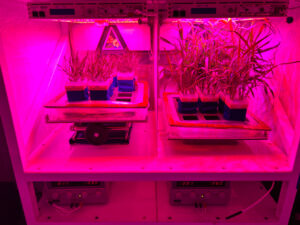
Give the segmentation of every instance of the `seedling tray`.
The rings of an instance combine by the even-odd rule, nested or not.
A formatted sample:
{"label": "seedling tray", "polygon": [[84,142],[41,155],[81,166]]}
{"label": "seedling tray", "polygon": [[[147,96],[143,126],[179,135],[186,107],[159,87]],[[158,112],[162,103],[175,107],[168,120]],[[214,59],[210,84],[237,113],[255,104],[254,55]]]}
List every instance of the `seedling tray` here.
{"label": "seedling tray", "polygon": [[147,82],[137,82],[137,86],[135,92],[118,92],[118,88],[114,88],[114,93],[110,100],[93,101],[91,100],[76,102],[68,102],[65,91],[59,95],[44,106],[46,109],[46,121],[49,123],[84,123],[107,122],[141,122],[146,120],[147,116],[149,101],[149,90]]}
{"label": "seedling tray", "polygon": [[235,140],[242,139],[247,139],[249,140],[254,139],[258,139],[263,140],[268,138],[268,133],[272,130],[266,124],[255,117],[255,115],[250,112],[247,112],[246,121],[231,121],[225,120],[221,113],[211,114],[203,114],[199,112],[192,114],[182,114],[177,111],[177,99],[179,98],[179,94],[175,93],[164,93],[164,111],[167,118],[168,126],[168,138],[171,139],[231,139]]}

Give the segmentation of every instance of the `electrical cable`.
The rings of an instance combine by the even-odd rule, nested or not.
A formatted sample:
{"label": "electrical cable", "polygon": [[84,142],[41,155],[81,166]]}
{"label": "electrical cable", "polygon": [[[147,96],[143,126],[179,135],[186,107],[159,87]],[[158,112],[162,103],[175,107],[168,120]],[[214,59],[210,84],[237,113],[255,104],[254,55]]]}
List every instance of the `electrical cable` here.
{"label": "electrical cable", "polygon": [[64,207],[62,207],[54,203],[52,203],[52,206],[58,211],[64,214],[72,214],[82,208],[82,204],[79,204],[79,206],[73,209],[69,209]]}
{"label": "electrical cable", "polygon": [[273,189],[275,185],[275,182],[273,181],[271,186],[267,192],[261,197],[256,201],[247,207],[235,213],[230,215],[225,218],[227,220],[237,216],[248,211],[257,205],[265,199],[270,193]]}
{"label": "electrical cable", "polygon": [[202,217],[204,216],[204,210],[203,205],[200,201],[198,204],[199,206],[201,218]]}
{"label": "electrical cable", "polygon": [[288,10],[292,10],[300,8],[300,6],[296,6],[294,7],[288,8]]}
{"label": "electrical cable", "polygon": [[206,203],[203,203],[204,211],[204,216],[208,215],[207,214],[207,207]]}

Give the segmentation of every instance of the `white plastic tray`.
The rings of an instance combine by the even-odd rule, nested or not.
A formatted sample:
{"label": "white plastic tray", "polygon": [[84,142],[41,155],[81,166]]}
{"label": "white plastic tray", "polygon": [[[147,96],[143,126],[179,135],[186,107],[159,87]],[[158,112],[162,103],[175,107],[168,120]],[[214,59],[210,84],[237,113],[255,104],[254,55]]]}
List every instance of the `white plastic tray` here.
{"label": "white plastic tray", "polygon": [[[251,140],[262,139],[268,139],[268,134],[271,129],[264,123],[256,118],[252,113],[248,112],[246,116],[246,121],[231,121],[225,120],[221,113],[213,114],[204,114],[200,113],[190,114],[184,114],[178,113],[177,108],[177,103],[176,99],[180,96],[178,94],[170,93],[165,93],[164,98],[164,111],[167,118],[168,124],[168,138],[171,139],[232,139],[236,140],[241,139],[247,139]],[[214,120],[206,119],[205,116],[216,116],[220,119]],[[194,119],[190,120],[185,119],[185,118],[193,115]]]}
{"label": "white plastic tray", "polygon": [[[49,123],[79,123],[102,122],[141,122],[146,120],[148,111],[148,86],[146,82],[138,82],[136,90],[132,93],[131,97],[127,97],[121,96],[116,87],[114,90],[114,94],[109,101],[90,101],[92,100],[77,102],[68,102],[66,95],[66,93],[63,93],[50,102],[45,106],[46,110],[46,121]],[[123,100],[127,100],[130,98],[129,102]],[[123,94],[129,92],[121,92]]]}

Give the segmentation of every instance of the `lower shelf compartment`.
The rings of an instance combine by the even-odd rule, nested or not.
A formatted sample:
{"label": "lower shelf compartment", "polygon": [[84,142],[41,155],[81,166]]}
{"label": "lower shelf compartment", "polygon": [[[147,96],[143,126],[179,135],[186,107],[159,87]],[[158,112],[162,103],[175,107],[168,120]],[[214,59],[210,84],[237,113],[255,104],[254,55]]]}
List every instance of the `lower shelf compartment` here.
{"label": "lower shelf compartment", "polygon": [[193,206],[176,206],[170,204],[170,182],[146,182],[140,181],[138,182],[114,182],[110,183],[110,191],[108,203],[99,205],[86,205],[82,204],[82,207],[71,213],[64,213],[49,204],[43,196],[39,203],[39,210],[38,221],[42,223],[47,222],[58,223],[56,222],[71,223],[75,222],[94,223],[140,223],[199,223],[203,224],[230,223],[261,223],[276,224],[277,219],[276,214],[277,204],[270,195],[268,196],[259,204],[245,213],[228,220],[224,218],[247,207],[266,193],[267,191],[261,182],[230,182],[230,199],[228,204],[217,206],[211,205],[201,208]]}
{"label": "lower shelf compartment", "polygon": [[43,222],[85,222],[152,222],[156,221],[155,182],[114,182],[110,184],[109,198],[108,203],[96,205],[86,205],[82,204],[82,207],[73,213],[69,214],[64,213],[58,210],[54,207],[48,204],[48,202],[43,198],[41,199],[39,209],[40,207],[40,213],[38,217],[38,221]]}
{"label": "lower shelf compartment", "polygon": [[276,214],[276,203],[271,196],[267,196],[259,205],[243,214],[235,217],[229,220],[225,220],[226,217],[243,209],[250,205],[260,197],[266,193],[266,190],[262,184],[258,182],[231,182],[231,196],[228,205],[212,206],[203,207],[201,208],[193,206],[175,206],[170,204],[169,197],[169,185],[165,183],[158,183],[158,221],[161,222],[188,223],[207,223],[209,222],[214,224],[218,222],[223,223],[240,222],[244,223],[249,222],[257,223],[262,222],[277,222]]}

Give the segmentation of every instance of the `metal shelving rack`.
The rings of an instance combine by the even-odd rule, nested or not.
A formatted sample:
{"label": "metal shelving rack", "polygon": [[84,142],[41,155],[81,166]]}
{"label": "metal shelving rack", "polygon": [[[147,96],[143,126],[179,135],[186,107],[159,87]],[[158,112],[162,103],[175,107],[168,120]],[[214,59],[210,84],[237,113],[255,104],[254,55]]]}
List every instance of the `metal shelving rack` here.
{"label": "metal shelving rack", "polygon": [[[179,140],[168,140],[167,123],[158,94],[158,78],[159,36],[161,23],[159,7],[165,5],[158,2],[151,17],[153,25],[152,39],[153,43],[154,110],[149,112],[147,122],[135,124],[131,134],[132,139],[129,145],[117,146],[107,146],[99,152],[95,146],[70,146],[68,140],[71,134],[66,125],[51,125],[51,133],[46,130],[42,140],[30,140],[29,144],[25,146],[22,141],[22,125],[16,119],[16,103],[12,96],[13,90],[13,78],[14,74],[11,69],[6,44],[7,39],[3,38],[0,32],[0,55],[1,69],[0,84],[1,116],[7,141],[15,175],[21,198],[26,219],[29,225],[56,224],[70,225],[80,222],[84,224],[148,224],[191,224],[197,223],[202,225],[223,224],[262,224],[283,225],[288,223],[295,195],[299,172],[300,152],[299,147],[300,129],[300,120],[298,116],[295,128],[286,127],[284,133],[293,135],[290,146],[286,152],[269,140],[247,140],[228,144],[221,142],[186,143]],[[110,199],[107,205],[84,206],[81,211],[71,215],[62,215],[47,204],[38,204],[34,190],[33,182],[67,181],[86,181],[95,180],[113,182]],[[168,182],[178,180],[196,180],[200,181],[217,180],[232,181],[234,195],[228,206],[208,207],[206,212],[192,208],[170,206],[168,198]],[[283,181],[278,204],[269,195],[259,206],[248,213],[229,221],[222,219],[229,214],[249,205],[253,199],[266,192],[259,181]],[[49,62],[49,69],[44,72],[44,77],[50,77],[59,62],[66,51],[67,39],[64,25],[54,21],[60,28],[59,40]],[[46,127],[45,123],[37,128],[37,132]]]}

